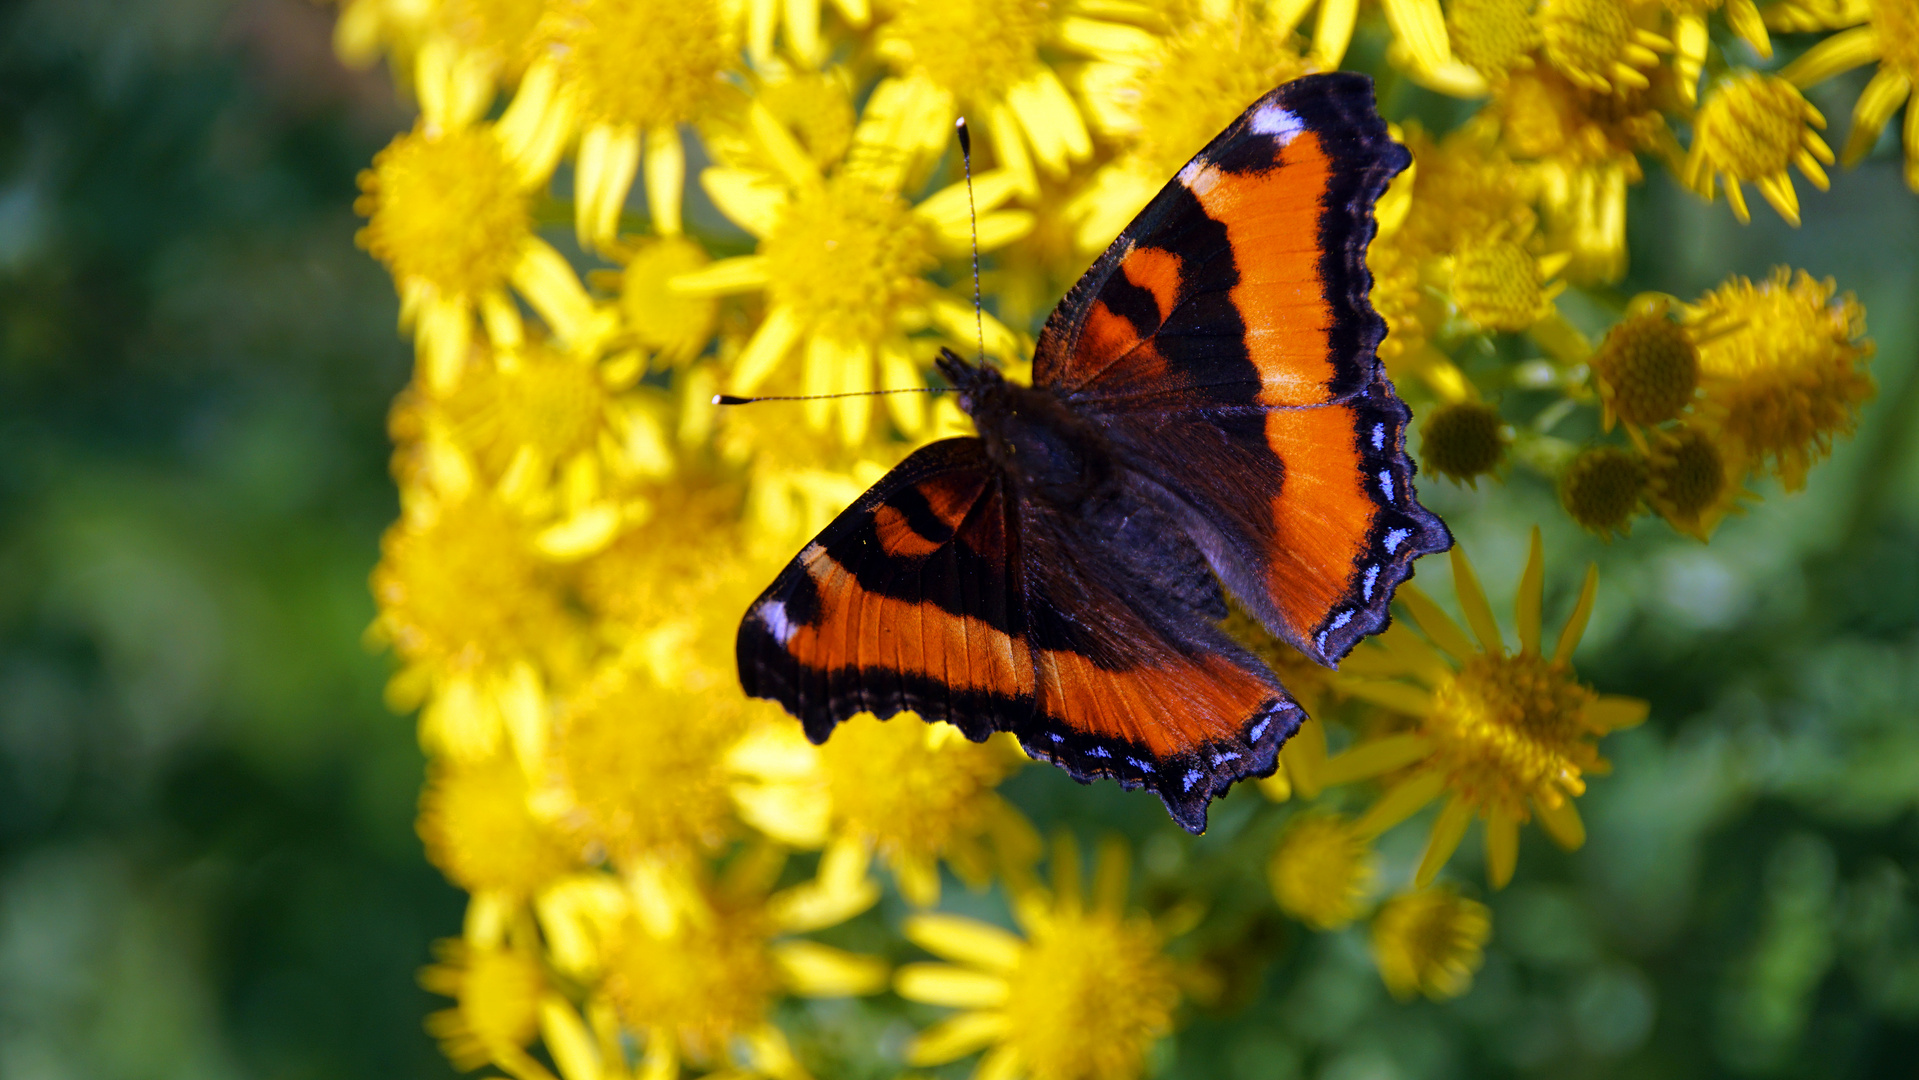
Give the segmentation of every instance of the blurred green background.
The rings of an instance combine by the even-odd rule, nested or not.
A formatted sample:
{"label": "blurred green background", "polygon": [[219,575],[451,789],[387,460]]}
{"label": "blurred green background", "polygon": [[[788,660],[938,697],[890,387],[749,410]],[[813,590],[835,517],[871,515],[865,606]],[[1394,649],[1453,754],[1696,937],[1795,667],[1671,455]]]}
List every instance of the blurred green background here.
{"label": "blurred green background", "polygon": [[[330,12],[299,0],[48,0],[0,8],[0,1077],[23,1080],[451,1075],[419,1025],[437,1001],[413,983],[432,938],[459,932],[461,901],[423,860],[410,826],[421,763],[408,723],[380,705],[385,661],[360,645],[373,609],[364,583],[396,501],[385,471],[384,411],[408,370],[387,276],[352,245],[354,174],[407,118],[383,73],[346,73],[330,55]],[[1362,931],[1306,937],[1246,890],[1219,897],[1220,959],[1238,958],[1226,1003],[1197,1014],[1156,1060],[1169,1073],[1267,1080],[1503,1076],[1910,1076],[1919,1057],[1919,389],[1919,200],[1901,185],[1895,135],[1824,196],[1800,184],[1807,224],[1795,232],[1762,208],[1749,229],[1656,176],[1632,197],[1633,278],[1622,287],[1695,296],[1732,271],[1759,277],[1781,262],[1835,277],[1866,304],[1882,393],[1803,495],[1767,498],[1703,547],[1652,522],[1608,549],[1574,532],[1533,476],[1467,491],[1428,483],[1501,603],[1531,522],[1544,522],[1556,580],[1598,557],[1605,577],[1580,668],[1601,690],[1650,698],[1653,721],[1605,743],[1617,775],[1595,780],[1584,805],[1592,841],[1568,857],[1528,834],[1518,882],[1491,898],[1496,936],[1473,992],[1452,1004],[1394,1005],[1370,967]],[[1029,769],[1007,791],[1036,814],[1095,830],[1118,826],[1140,840],[1145,888],[1177,876],[1184,849],[1155,804]],[[846,1040],[899,1043],[897,1009],[844,1003],[810,1006]],[[1258,796],[1243,791],[1219,809],[1206,839],[1258,861],[1270,828],[1248,827]],[[1408,873],[1424,833],[1407,827],[1385,839],[1389,876]],[[1861,83],[1854,78],[1812,95],[1839,128]],[[874,1058],[826,1039],[802,1047],[818,1061]]]}

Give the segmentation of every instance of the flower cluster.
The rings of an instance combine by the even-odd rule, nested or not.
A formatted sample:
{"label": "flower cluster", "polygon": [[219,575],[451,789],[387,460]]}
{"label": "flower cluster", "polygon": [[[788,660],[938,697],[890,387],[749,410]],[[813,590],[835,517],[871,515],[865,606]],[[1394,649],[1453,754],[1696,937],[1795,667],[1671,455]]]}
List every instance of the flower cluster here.
{"label": "flower cluster", "polygon": [[[1872,392],[1860,305],[1804,274],[1732,280],[1693,301],[1641,296],[1606,326],[1576,325],[1557,304],[1569,289],[1603,301],[1626,268],[1626,195],[1652,159],[1747,221],[1746,183],[1796,225],[1793,169],[1822,189],[1834,157],[1800,88],[1876,58],[1843,158],[1859,159],[1919,75],[1913,0],[1833,7],[1740,0],[1383,0],[1377,11],[1348,2],[868,0],[342,0],[336,45],[350,62],[386,61],[420,113],[360,177],[361,245],[391,271],[418,364],[390,419],[401,512],[382,544],[371,638],[397,660],[388,701],[417,717],[430,764],[417,822],[429,859],[472,897],[464,927],[422,979],[455,1003],[428,1022],[456,1066],[491,1064],[522,1080],[700,1072],[801,1077],[787,998],[878,994],[953,1008],[902,1051],[918,1067],[981,1052],[981,1076],[1128,1076],[1217,980],[1178,943],[1202,912],[1188,895],[1130,908],[1124,847],[1104,845],[1088,891],[1073,843],[1056,844],[1043,886],[1038,831],[997,789],[1026,759],[1001,738],[974,745],[946,727],[860,717],[816,748],[779,709],[739,694],[731,649],[739,614],[793,551],[917,443],[965,429],[950,399],[848,397],[720,411],[715,392],[806,395],[925,386],[938,348],[985,349],[1017,374],[1050,305],[1171,174],[1251,100],[1294,76],[1339,67],[1355,39],[1426,92],[1482,103],[1454,130],[1395,129],[1415,157],[1379,206],[1372,298],[1390,327],[1380,354],[1417,415],[1427,472],[1468,484],[1518,463],[1555,481],[1573,521],[1610,537],[1648,509],[1701,541],[1761,474],[1796,490]],[[1261,787],[1285,822],[1266,870],[1280,910],[1327,933],[1370,915],[1379,972],[1396,995],[1463,993],[1491,928],[1486,909],[1437,877],[1474,819],[1483,820],[1490,887],[1513,877],[1520,825],[1534,820],[1567,848],[1584,837],[1576,805],[1605,734],[1646,718],[1646,703],[1595,693],[1570,665],[1598,584],[1593,571],[1550,654],[1541,638],[1543,554],[1535,531],[1510,649],[1461,551],[1451,569],[1468,631],[1417,588],[1401,590],[1403,619],[1331,676],[1235,620],[1315,716],[1334,704],[1343,727],[1308,724]],[[1376,836],[1441,801],[1419,871],[1375,911]],[[1018,929],[940,912],[947,872],[969,888],[1002,890]],[[1291,805],[1365,780],[1379,793],[1357,816]],[[1775,73],[1770,35],[1833,32]],[[967,186],[950,132],[962,114],[980,134]],[[1584,447],[1553,432],[1582,413],[1594,433]],[[974,305],[969,263],[983,256],[984,311]]]}

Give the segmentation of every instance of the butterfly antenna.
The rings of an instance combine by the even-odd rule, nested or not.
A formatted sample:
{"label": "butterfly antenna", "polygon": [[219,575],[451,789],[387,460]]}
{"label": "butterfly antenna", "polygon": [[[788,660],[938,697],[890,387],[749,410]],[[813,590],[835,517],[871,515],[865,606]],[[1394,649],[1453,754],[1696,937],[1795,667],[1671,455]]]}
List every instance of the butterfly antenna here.
{"label": "butterfly antenna", "polygon": [[727,394],[714,394],[710,403],[719,406],[730,406],[772,401],[796,401],[819,400],[916,392],[934,394],[945,392],[949,387],[909,387],[905,388],[811,395],[776,395],[745,397]]}
{"label": "butterfly antenna", "polygon": [[970,130],[965,119],[963,115],[956,121],[956,131],[962,154],[962,160],[968,199],[971,243],[972,277],[976,319],[977,355],[979,366],[986,366],[984,346],[979,250],[977,228],[977,215],[970,164]]}

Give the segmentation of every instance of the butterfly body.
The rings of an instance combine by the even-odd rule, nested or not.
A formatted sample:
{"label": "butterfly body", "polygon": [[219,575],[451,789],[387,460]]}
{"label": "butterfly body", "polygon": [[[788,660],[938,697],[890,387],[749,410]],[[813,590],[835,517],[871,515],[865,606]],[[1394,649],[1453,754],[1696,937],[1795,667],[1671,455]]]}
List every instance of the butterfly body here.
{"label": "butterfly body", "polygon": [[952,722],[973,739],[1011,730],[1030,755],[1057,763],[1082,782],[1103,777],[1154,789],[1183,827],[1203,831],[1208,802],[1243,777],[1269,774],[1304,714],[1269,668],[1221,630],[1229,594],[1279,638],[1328,666],[1386,621],[1389,598],[1418,555],[1451,546],[1444,525],[1417,503],[1403,437],[1408,416],[1373,352],[1385,328],[1366,300],[1372,205],[1408,159],[1373,111],[1370,82],[1359,76],[1307,76],[1267,94],[1178,174],[1073,288],[1040,335],[1031,387],[945,351],[939,362],[979,436],[941,440],[914,452],[804,548],[745,615],[737,646],[743,689],[784,704],[817,743],[858,712]]}

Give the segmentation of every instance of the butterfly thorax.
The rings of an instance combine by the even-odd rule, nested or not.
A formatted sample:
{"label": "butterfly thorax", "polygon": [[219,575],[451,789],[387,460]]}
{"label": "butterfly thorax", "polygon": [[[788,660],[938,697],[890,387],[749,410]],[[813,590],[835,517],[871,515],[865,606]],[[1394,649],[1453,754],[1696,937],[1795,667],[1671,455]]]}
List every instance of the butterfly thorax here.
{"label": "butterfly thorax", "polygon": [[1106,439],[1097,429],[1048,389],[1008,383],[997,369],[971,365],[949,351],[939,364],[958,389],[960,408],[973,418],[988,457],[1029,493],[1062,508],[1078,507],[1110,489],[1115,479],[1114,457]]}

